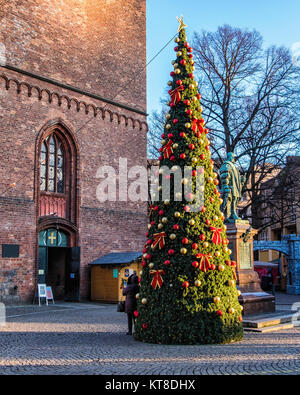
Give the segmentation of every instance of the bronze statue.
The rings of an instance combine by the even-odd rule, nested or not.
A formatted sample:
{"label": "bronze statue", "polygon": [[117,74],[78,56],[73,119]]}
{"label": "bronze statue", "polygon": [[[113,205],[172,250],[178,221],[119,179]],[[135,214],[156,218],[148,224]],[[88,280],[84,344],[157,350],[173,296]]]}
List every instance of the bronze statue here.
{"label": "bronze statue", "polygon": [[225,217],[225,222],[233,223],[241,219],[237,214],[236,210],[237,206],[241,199],[242,195],[242,189],[244,185],[246,180],[245,176],[241,177],[238,169],[235,163],[235,158],[234,153],[228,153],[226,161],[223,164],[220,169],[221,187],[221,192],[223,200],[222,204],[221,209],[224,213]]}

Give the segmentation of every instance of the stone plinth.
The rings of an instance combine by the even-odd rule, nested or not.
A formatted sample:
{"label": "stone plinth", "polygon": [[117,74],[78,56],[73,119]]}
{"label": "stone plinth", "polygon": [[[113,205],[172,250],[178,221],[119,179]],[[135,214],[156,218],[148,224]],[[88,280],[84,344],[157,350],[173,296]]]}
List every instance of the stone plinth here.
{"label": "stone plinth", "polygon": [[229,240],[229,247],[232,251],[231,259],[237,262],[236,272],[237,276],[237,284],[242,294],[239,299],[244,308],[244,315],[275,311],[275,297],[266,293],[261,289],[260,280],[258,274],[254,269],[253,248],[253,238],[257,233],[256,229],[252,229],[248,221],[238,221],[234,223],[227,224],[227,236]]}

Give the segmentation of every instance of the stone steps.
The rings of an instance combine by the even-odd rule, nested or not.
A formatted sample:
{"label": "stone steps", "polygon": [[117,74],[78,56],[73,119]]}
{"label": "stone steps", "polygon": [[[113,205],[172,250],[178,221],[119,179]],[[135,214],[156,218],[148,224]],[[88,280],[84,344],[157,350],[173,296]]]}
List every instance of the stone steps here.
{"label": "stone steps", "polygon": [[244,330],[247,331],[264,333],[269,332],[274,332],[286,329],[290,329],[294,327],[296,322],[300,325],[300,316],[297,317],[298,321],[295,321],[295,312],[287,311],[278,311],[274,313],[259,314],[259,315],[245,317],[243,322]]}

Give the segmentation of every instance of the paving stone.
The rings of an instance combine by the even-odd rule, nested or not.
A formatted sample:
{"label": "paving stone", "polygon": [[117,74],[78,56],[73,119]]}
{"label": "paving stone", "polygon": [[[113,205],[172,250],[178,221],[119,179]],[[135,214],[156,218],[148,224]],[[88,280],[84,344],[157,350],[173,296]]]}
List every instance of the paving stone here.
{"label": "paving stone", "polygon": [[132,336],[126,336],[127,326],[127,316],[116,312],[116,305],[85,304],[62,304],[48,310],[30,306],[7,310],[7,324],[0,328],[0,374],[33,375],[47,374],[112,375],[179,375],[201,375],[205,374],[222,375],[247,375],[258,374],[263,375],[296,374],[300,375],[300,326],[275,333],[256,333],[246,332],[242,342],[225,345],[179,346],[168,346],[136,342]]}

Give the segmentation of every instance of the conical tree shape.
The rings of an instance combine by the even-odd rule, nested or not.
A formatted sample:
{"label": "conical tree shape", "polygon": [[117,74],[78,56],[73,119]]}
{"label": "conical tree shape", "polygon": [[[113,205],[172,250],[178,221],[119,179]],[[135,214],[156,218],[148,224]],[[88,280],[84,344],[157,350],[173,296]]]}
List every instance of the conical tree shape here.
{"label": "conical tree shape", "polygon": [[[166,178],[171,179],[171,200],[159,201],[153,204],[147,234],[148,239],[143,252],[143,268],[140,280],[140,291],[138,295],[138,306],[135,315],[135,339],[145,342],[167,344],[218,344],[241,340],[243,336],[242,317],[242,309],[238,301],[238,291],[236,287],[235,263],[231,262],[223,214],[219,211],[222,201],[217,187],[218,183],[211,158],[205,123],[201,116],[200,95],[193,75],[194,67],[192,49],[186,41],[186,35],[184,27],[175,40],[177,57],[174,65],[173,80],[169,82],[170,88],[170,111],[167,118],[163,137],[160,161],[160,183]],[[195,178],[202,172],[204,176],[204,201],[199,212],[191,210],[192,202],[178,201],[178,192],[173,194],[174,176],[167,174],[162,170],[164,166],[175,169],[179,166],[182,171],[187,166],[192,168],[191,175],[194,193],[185,198],[191,200],[196,199]],[[188,183],[188,179],[184,179],[183,184]]]}

